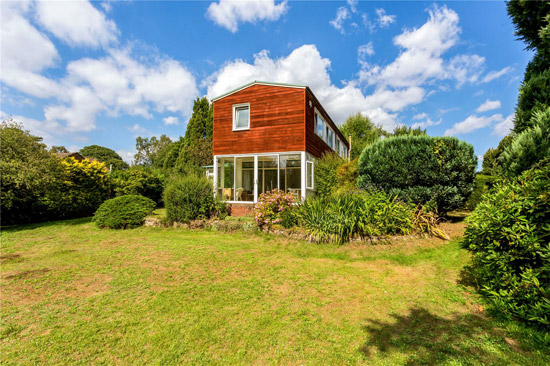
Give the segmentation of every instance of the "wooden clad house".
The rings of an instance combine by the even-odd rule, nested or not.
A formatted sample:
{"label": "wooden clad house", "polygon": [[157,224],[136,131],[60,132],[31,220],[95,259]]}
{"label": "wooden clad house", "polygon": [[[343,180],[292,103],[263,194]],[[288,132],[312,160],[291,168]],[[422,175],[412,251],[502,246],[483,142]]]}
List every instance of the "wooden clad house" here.
{"label": "wooden clad house", "polygon": [[253,203],[257,201],[260,194],[277,188],[294,195],[298,199],[303,199],[315,193],[315,161],[328,151],[335,151],[343,158],[347,159],[349,152],[349,144],[308,86],[255,81],[213,99],[213,146],[214,164],[213,175],[216,194],[231,203]]}

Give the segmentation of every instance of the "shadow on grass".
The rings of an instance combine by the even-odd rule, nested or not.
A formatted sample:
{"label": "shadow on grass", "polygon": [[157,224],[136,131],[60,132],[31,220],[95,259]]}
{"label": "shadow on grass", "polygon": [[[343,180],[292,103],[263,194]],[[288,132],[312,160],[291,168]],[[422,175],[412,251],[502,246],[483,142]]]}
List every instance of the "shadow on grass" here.
{"label": "shadow on grass", "polygon": [[70,219],[62,220],[50,221],[35,223],[14,225],[8,226],[2,226],[0,230],[7,232],[15,232],[35,229],[48,227],[59,226],[78,225],[92,222],[92,217],[85,217],[83,218]]}
{"label": "shadow on grass", "polygon": [[492,327],[489,321],[481,315],[471,314],[457,314],[449,318],[443,318],[433,314],[422,308],[412,308],[408,316],[392,315],[394,321],[385,322],[370,320],[363,328],[369,335],[369,339],[360,350],[366,357],[370,357],[375,353],[389,354],[395,352],[409,355],[405,365],[437,365],[456,360],[460,364],[515,364],[517,360],[508,358],[512,355],[523,352],[519,346],[512,340],[505,337],[503,332]]}

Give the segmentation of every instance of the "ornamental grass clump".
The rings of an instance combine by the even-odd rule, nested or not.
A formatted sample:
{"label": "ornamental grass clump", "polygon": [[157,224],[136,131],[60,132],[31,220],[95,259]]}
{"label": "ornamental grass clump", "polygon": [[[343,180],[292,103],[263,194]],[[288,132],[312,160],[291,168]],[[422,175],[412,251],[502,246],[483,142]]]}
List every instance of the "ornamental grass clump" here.
{"label": "ornamental grass clump", "polygon": [[277,224],[281,223],[288,227],[294,220],[287,218],[292,215],[292,206],[295,201],[293,196],[280,190],[276,189],[272,191],[266,192],[260,195],[257,202],[254,207],[254,216],[256,224],[260,228],[271,228],[273,224]]}
{"label": "ornamental grass clump", "polygon": [[376,236],[393,235],[403,235],[410,234],[413,229],[414,206],[403,201],[396,197],[391,197],[379,189],[372,187],[368,190],[355,190],[313,199],[308,199],[299,206],[298,215],[301,223],[310,234],[312,240],[318,242],[333,242],[340,244],[348,242],[353,238],[372,238]]}

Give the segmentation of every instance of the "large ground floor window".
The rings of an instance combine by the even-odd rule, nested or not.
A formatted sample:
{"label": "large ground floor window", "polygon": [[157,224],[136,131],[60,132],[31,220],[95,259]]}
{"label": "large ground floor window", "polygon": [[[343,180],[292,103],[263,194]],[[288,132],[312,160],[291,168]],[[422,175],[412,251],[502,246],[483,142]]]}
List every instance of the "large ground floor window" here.
{"label": "large ground floor window", "polygon": [[262,154],[231,156],[223,156],[215,157],[215,167],[214,171],[215,193],[224,200],[232,202],[256,202],[259,195],[266,192],[278,189],[293,195],[298,201],[312,194],[314,189],[313,180],[314,175],[313,170],[314,165],[312,157],[304,152],[291,153]]}

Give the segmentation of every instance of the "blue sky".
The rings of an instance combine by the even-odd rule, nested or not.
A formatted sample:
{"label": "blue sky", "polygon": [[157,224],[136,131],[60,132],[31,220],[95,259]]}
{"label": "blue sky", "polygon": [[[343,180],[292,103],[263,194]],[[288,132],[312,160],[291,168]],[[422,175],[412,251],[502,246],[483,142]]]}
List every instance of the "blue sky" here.
{"label": "blue sky", "polygon": [[336,122],[341,125],[349,114],[361,112],[389,130],[400,124],[425,127],[430,135],[453,135],[472,143],[478,156],[496,145],[510,129],[519,87],[526,65],[532,56],[515,37],[503,2],[339,1],[249,1],[233,2],[221,0],[217,2],[193,1],[34,2],[30,1],[2,2],[1,27],[1,112],[3,119],[11,115],[50,145],[64,145],[72,151],[94,143],[117,150],[127,160],[131,160],[135,147],[135,137],[165,134],[173,138],[184,134],[194,98],[206,95],[211,98],[253,80],[261,80],[309,85]]}

